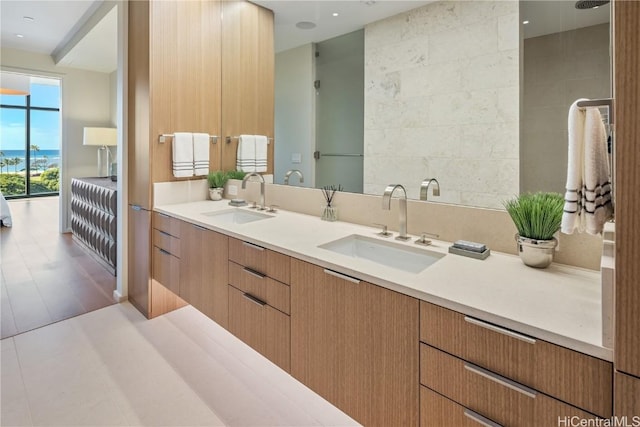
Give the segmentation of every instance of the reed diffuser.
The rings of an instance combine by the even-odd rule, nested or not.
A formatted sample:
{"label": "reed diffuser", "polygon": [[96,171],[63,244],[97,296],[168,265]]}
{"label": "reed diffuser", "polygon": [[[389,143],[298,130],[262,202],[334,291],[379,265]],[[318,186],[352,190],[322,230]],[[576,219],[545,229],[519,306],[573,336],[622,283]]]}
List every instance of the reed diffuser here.
{"label": "reed diffuser", "polygon": [[329,186],[325,186],[321,189],[326,202],[326,204],[323,208],[321,219],[327,221],[337,221],[338,215],[337,208],[332,205],[336,192],[343,190],[341,185],[336,186],[333,185]]}

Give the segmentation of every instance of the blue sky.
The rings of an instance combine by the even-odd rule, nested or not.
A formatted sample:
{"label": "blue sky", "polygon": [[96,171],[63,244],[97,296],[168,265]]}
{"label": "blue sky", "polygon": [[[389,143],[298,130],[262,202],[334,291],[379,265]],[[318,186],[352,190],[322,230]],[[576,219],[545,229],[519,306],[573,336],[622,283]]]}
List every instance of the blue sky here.
{"label": "blue sky", "polygon": [[[41,150],[59,149],[61,136],[60,121],[60,112],[32,111],[31,118],[31,143],[39,146]],[[24,150],[26,137],[25,132],[26,117],[25,110],[2,108],[0,112],[0,150]],[[31,105],[41,107],[60,107],[60,84],[53,85],[36,83],[32,82],[30,91],[31,95]],[[11,96],[1,95],[0,104],[17,105],[26,105],[26,96]],[[47,79],[57,84],[57,80]]]}

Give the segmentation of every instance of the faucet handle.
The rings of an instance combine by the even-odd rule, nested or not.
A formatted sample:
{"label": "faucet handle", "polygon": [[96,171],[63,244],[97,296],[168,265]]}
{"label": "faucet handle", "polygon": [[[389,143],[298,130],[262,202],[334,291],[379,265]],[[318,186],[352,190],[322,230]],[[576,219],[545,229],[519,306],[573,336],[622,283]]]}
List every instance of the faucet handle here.
{"label": "faucet handle", "polygon": [[421,237],[414,241],[417,245],[418,244],[426,246],[430,245],[432,243],[431,240],[428,240],[427,237],[428,236],[432,238],[437,238],[440,236],[437,234],[429,233],[424,231],[421,233]]}
{"label": "faucet handle", "polygon": [[377,233],[376,234],[383,237],[389,237],[393,235],[391,232],[388,232],[388,228],[386,224],[375,223],[372,225],[375,225],[381,227],[382,227],[382,231],[381,231]]}
{"label": "faucet handle", "polygon": [[256,209],[257,207],[257,203],[256,201],[252,201],[252,205],[248,208],[252,209]]}
{"label": "faucet handle", "polygon": [[267,211],[267,212],[272,213],[276,213],[277,211],[276,207],[277,209],[279,206],[277,205],[270,205]]}

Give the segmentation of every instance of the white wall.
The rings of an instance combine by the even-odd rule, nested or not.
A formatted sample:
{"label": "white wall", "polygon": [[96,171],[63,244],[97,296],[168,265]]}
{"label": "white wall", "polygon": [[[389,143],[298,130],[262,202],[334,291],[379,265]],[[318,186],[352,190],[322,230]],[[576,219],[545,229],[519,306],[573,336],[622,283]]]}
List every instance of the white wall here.
{"label": "white wall", "polygon": [[519,6],[517,1],[445,1],[432,4],[365,26],[365,142],[364,193],[381,195],[386,185],[397,182],[406,186],[410,197],[417,198],[420,179],[436,177],[441,185],[441,197],[432,200],[483,207],[502,207],[501,202],[519,192]]}
{"label": "white wall", "polygon": [[83,130],[84,126],[112,126],[110,78],[109,74],[59,67],[55,65],[49,55],[10,49],[2,49],[0,53],[2,60],[2,67],[9,70],[62,78],[62,137],[61,141],[62,159],[60,200],[61,208],[61,231],[70,231],[70,182],[72,177],[95,176],[97,171],[97,148],[82,146]]}
{"label": "white wall", "polygon": [[[314,165],[313,152],[315,145],[315,92],[313,86],[314,78],[314,50],[312,44],[308,44],[276,54],[275,63],[275,165],[274,183],[284,183],[284,174],[291,169],[298,169],[303,173],[305,182],[299,185],[297,176],[290,178],[293,185],[313,186],[314,180]],[[293,163],[291,158],[294,153],[301,153],[301,163]]]}
{"label": "white wall", "polygon": [[110,96],[109,103],[110,109],[109,113],[110,117],[110,122],[112,127],[116,127],[117,121],[117,88],[118,90],[117,81],[117,71],[113,71],[109,76],[109,86]]}

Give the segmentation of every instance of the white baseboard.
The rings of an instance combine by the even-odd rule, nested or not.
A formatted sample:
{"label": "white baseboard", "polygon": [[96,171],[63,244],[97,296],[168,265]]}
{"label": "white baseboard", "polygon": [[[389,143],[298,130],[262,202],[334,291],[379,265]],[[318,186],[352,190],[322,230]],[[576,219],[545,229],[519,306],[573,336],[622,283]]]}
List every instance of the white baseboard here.
{"label": "white baseboard", "polygon": [[120,292],[117,289],[113,291],[113,297],[116,302],[119,303],[126,301],[128,298],[124,296],[122,296]]}

